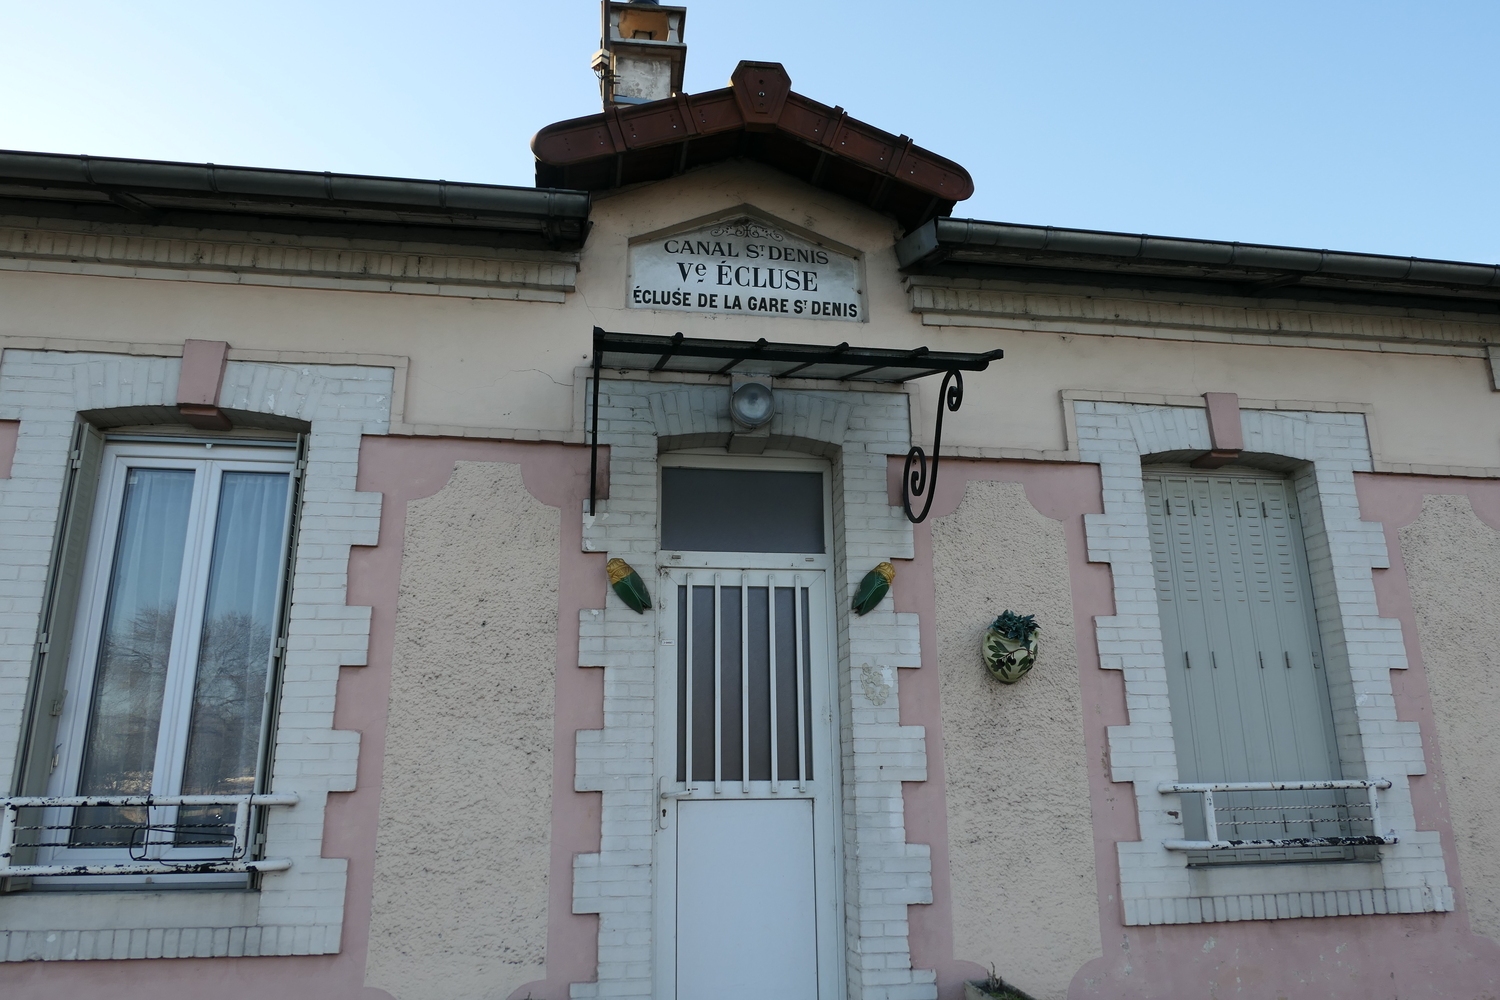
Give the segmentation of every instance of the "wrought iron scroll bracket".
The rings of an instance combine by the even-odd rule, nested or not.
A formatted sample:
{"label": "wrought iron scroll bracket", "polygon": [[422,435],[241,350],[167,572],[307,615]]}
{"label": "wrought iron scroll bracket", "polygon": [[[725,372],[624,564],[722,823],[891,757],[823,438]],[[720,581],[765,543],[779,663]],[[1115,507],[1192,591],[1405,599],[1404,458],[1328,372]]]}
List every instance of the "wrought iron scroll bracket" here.
{"label": "wrought iron scroll bracket", "polygon": [[[944,376],[940,391],[940,404],[937,411],[930,474],[926,452],[919,446],[913,445],[907,454],[902,475],[902,503],[907,518],[914,524],[922,523],[928,516],[936,489],[944,415],[945,411],[956,411],[961,407],[963,396],[963,378],[959,370],[950,370]],[[912,498],[922,498],[926,495],[920,513],[913,513]]]}

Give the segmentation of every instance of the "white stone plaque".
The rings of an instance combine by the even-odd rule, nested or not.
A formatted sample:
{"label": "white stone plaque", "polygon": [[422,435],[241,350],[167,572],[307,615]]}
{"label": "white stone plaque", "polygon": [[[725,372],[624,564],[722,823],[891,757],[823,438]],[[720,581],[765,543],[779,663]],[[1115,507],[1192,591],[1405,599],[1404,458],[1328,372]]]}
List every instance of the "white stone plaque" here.
{"label": "white stone plaque", "polygon": [[827,320],[860,321],[866,315],[859,259],[755,219],[740,218],[638,243],[630,247],[630,282],[628,305],[635,308]]}

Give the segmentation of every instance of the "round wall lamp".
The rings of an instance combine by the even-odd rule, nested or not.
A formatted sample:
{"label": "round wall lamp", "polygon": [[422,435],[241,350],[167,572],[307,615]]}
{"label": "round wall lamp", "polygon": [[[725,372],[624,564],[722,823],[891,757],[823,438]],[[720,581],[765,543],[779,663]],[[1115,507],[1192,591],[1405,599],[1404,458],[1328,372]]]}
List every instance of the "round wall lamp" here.
{"label": "round wall lamp", "polygon": [[734,420],[745,427],[756,428],[768,423],[774,415],[774,401],[772,389],[763,383],[747,381],[738,385],[733,389],[730,406],[731,414]]}

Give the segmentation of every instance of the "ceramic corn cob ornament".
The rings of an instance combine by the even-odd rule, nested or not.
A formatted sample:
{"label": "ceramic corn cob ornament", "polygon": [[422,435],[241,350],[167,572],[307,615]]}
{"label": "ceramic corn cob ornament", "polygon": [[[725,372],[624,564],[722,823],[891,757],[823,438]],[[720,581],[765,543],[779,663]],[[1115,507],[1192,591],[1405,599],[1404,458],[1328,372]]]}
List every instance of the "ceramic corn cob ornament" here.
{"label": "ceramic corn cob ornament", "polygon": [[611,558],[606,565],[607,577],[613,589],[626,605],[637,612],[644,614],[645,610],[652,607],[652,603],[642,578],[627,562],[619,558]]}
{"label": "ceramic corn cob ornament", "polygon": [[857,614],[862,616],[877,607],[889,591],[895,575],[895,569],[889,561],[880,563],[865,576],[858,587],[852,603],[852,610]]}

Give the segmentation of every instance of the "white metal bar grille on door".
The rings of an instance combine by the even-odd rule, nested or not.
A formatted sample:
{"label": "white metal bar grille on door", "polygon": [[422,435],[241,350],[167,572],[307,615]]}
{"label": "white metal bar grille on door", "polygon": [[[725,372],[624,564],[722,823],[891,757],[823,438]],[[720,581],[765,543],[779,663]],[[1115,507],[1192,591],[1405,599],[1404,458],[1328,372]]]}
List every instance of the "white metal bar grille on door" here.
{"label": "white metal bar grille on door", "polygon": [[687,575],[677,589],[678,617],[677,779],[693,790],[700,783],[712,782],[715,793],[722,793],[726,782],[738,781],[742,793],[749,793],[752,782],[770,782],[771,792],[781,792],[783,783],[795,783],[796,790],[806,792],[812,773],[810,588],[806,581],[793,573],[723,572]]}

